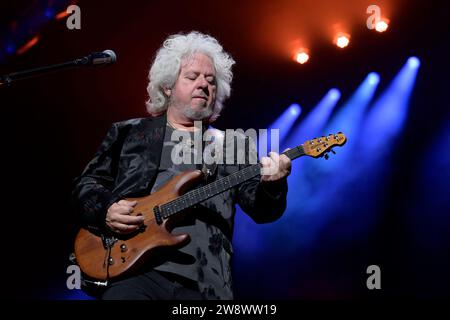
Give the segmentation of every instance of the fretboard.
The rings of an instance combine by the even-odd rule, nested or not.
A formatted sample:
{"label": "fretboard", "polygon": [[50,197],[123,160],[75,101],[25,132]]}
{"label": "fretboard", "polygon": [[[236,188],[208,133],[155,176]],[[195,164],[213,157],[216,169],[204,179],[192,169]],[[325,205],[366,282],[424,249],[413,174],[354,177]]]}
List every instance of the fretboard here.
{"label": "fretboard", "polygon": [[[242,183],[256,176],[260,175],[261,167],[260,163],[248,166],[243,169],[233,173],[227,176],[196,189],[190,191],[181,196],[176,199],[164,204],[159,207],[160,215],[165,219],[183,210],[193,206],[223,192],[241,184]],[[302,145],[300,145],[283,153],[292,160],[304,155],[305,155]]]}

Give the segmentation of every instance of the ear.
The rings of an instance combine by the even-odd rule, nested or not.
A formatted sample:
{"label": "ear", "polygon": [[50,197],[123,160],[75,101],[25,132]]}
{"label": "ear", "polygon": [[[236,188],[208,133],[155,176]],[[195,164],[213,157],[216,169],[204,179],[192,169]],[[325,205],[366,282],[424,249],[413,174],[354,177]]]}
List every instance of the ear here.
{"label": "ear", "polygon": [[171,88],[164,88],[164,92],[166,95],[166,96],[170,97],[172,89],[171,91]]}

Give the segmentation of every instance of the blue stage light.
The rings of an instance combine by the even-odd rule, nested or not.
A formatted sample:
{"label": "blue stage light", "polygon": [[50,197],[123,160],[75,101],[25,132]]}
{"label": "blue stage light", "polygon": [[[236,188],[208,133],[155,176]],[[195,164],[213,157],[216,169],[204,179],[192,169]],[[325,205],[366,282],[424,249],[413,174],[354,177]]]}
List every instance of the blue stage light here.
{"label": "blue stage light", "polygon": [[381,151],[388,151],[389,147],[393,143],[392,139],[396,138],[399,133],[402,129],[406,121],[408,110],[409,101],[415,81],[420,63],[419,59],[415,57],[410,57],[388,87],[373,105],[363,125],[363,132],[360,134],[365,137],[370,137],[370,144],[366,143],[361,146],[361,151],[367,156],[375,154],[381,155]]}
{"label": "blue stage light", "polygon": [[51,8],[47,8],[44,12],[45,17],[51,19],[55,16],[55,10]]}
{"label": "blue stage light", "polygon": [[294,104],[290,106],[290,109],[291,115],[295,116],[299,115],[301,111],[301,107],[297,104]]}
{"label": "blue stage light", "polygon": [[341,94],[339,90],[334,88],[332,90],[331,88],[329,92],[328,95],[329,93],[329,98],[332,100],[338,100],[340,98]]}
{"label": "blue stage light", "polygon": [[410,57],[408,60],[408,65],[409,67],[415,69],[413,68],[418,68],[420,65],[420,60],[416,57]]}
{"label": "blue stage light", "polygon": [[7,45],[6,50],[7,53],[9,54],[13,54],[15,51],[15,46],[13,45]]}
{"label": "blue stage light", "polygon": [[337,89],[330,89],[327,93],[315,107],[311,111],[303,121],[291,132],[285,142],[282,141],[282,148],[292,147],[302,143],[306,140],[313,138],[321,133],[321,132],[328,120],[341,95],[340,91]]}
{"label": "blue stage light", "polygon": [[380,79],[379,75],[377,73],[373,72],[371,72],[368,76],[368,83],[372,85],[377,85],[379,83]]}
{"label": "blue stage light", "polygon": [[[260,132],[258,145],[259,157],[266,156],[269,151],[280,152],[279,147],[284,141],[294,123],[301,113],[301,109],[300,105],[296,104],[291,104],[268,128],[267,134],[265,132]],[[272,131],[274,129],[278,130],[278,135],[274,135]],[[275,144],[273,139],[279,139]],[[269,134],[270,139],[267,141],[268,135]]]}

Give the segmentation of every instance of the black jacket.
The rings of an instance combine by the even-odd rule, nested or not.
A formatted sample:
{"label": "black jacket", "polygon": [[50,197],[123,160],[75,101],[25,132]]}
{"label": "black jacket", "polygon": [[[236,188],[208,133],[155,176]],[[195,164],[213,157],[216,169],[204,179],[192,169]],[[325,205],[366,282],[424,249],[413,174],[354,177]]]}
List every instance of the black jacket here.
{"label": "black jacket", "polygon": [[[109,206],[123,198],[148,195],[154,183],[158,171],[161,155],[166,124],[166,115],[155,118],[148,118],[134,119],[113,124],[99,148],[95,156],[86,167],[81,176],[76,179],[72,195],[75,206],[80,216],[82,226],[96,232],[104,230],[106,213]],[[286,180],[273,184],[270,190],[260,184],[258,176],[226,192],[225,196],[232,199],[229,205],[232,209],[208,216],[216,216],[215,221],[206,221],[220,229],[223,239],[219,242],[231,257],[232,251],[231,241],[233,229],[235,204],[239,204],[244,211],[257,223],[271,222],[279,218],[284,211],[286,206],[287,184]],[[231,164],[219,164],[216,178],[226,176],[245,167],[245,165]],[[210,206],[206,204],[209,210],[215,210],[215,205]],[[223,261],[225,265],[229,263],[228,257]]]}

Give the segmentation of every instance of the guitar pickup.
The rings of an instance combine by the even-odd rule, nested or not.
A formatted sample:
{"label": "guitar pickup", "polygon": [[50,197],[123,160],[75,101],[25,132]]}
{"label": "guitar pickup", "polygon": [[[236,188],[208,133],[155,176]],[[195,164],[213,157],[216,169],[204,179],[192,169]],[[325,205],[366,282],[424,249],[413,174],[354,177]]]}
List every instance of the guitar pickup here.
{"label": "guitar pickup", "polygon": [[157,206],[156,205],[153,209],[154,214],[155,218],[156,221],[158,225],[161,225],[163,221],[161,215],[160,208]]}

